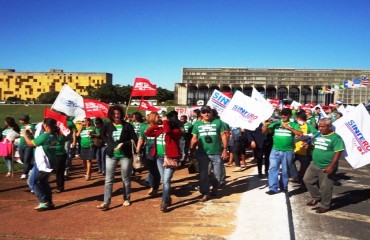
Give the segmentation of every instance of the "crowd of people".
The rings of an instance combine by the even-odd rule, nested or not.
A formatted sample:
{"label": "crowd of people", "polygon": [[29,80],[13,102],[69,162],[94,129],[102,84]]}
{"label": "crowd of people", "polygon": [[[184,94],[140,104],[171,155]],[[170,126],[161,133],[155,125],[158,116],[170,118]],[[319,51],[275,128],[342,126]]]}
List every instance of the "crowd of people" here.
{"label": "crowd of people", "polygon": [[[95,160],[98,167],[98,174],[105,175],[104,201],[96,207],[104,211],[109,209],[111,202],[113,185],[116,169],[119,163],[123,187],[123,206],[127,207],[131,205],[131,176],[136,173],[133,167],[133,156],[138,153],[148,170],[146,181],[149,187],[148,195],[154,197],[158,195],[159,189],[162,184],[161,211],[167,212],[172,203],[171,194],[171,180],[177,169],[190,161],[197,162],[199,169],[199,201],[205,202],[218,194],[218,190],[226,185],[226,167],[234,166],[233,173],[246,170],[246,153],[249,148],[257,165],[258,177],[268,179],[269,191],[265,192],[270,195],[288,191],[288,181],[297,182],[310,193],[311,199],[307,202],[308,206],[320,205],[316,209],[316,213],[326,213],[330,208],[335,173],[338,168],[338,162],[344,147],[341,137],[332,130],[332,122],[343,116],[335,110],[338,106],[329,108],[327,117],[322,117],[320,113],[321,109],[277,109],[270,118],[263,122],[253,131],[236,127],[231,127],[219,118],[216,110],[206,106],[193,110],[191,118],[185,115],[179,116],[175,110],[161,115],[153,111],[145,117],[138,111],[126,117],[123,107],[116,105],[109,107],[108,120],[97,118],[93,119],[85,118],[77,128],[70,117],[67,122],[70,133],[67,137],[60,133],[56,120],[47,117],[37,125],[31,124],[29,115],[20,116],[18,125],[13,117],[6,117],[4,121],[5,125],[1,132],[1,141],[13,143],[19,138],[17,148],[23,167],[21,179],[26,179],[30,189],[38,198],[38,206],[34,209],[41,211],[54,208],[49,178],[53,172],[56,176],[56,189],[53,193],[62,193],[65,189],[65,181],[72,167],[72,158],[77,155],[85,164],[85,180],[90,182]],[[12,160],[15,154],[12,152],[3,157],[7,170],[6,178],[12,175],[13,169]],[[299,171],[296,167],[299,162]]]}

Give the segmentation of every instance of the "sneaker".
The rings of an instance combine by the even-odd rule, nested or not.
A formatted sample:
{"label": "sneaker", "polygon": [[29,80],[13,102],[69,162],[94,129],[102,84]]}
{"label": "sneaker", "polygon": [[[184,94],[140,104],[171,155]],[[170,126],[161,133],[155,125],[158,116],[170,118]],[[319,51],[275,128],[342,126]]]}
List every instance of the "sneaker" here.
{"label": "sneaker", "polygon": [[131,204],[129,200],[125,200],[123,203],[123,206],[127,207],[125,206],[130,206]]}
{"label": "sneaker", "polygon": [[37,210],[35,211],[42,211],[49,210],[49,207],[47,203],[39,203],[39,205],[33,209]]}
{"label": "sneaker", "polygon": [[23,163],[20,159],[16,159],[16,162],[23,165]]}
{"label": "sneaker", "polygon": [[160,210],[163,212],[167,212],[168,210],[168,203],[162,202],[161,207],[160,205]]}
{"label": "sneaker", "polygon": [[27,175],[26,174],[22,174],[20,178],[21,179],[26,179],[27,177]]}
{"label": "sneaker", "polygon": [[65,169],[64,174],[65,177],[68,177],[68,169]]}
{"label": "sneaker", "polygon": [[109,205],[104,203],[103,203],[99,205],[98,204],[97,208],[103,211],[105,211],[109,209]]}
{"label": "sneaker", "polygon": [[6,177],[10,177],[11,175],[11,173],[9,172],[4,176]]}

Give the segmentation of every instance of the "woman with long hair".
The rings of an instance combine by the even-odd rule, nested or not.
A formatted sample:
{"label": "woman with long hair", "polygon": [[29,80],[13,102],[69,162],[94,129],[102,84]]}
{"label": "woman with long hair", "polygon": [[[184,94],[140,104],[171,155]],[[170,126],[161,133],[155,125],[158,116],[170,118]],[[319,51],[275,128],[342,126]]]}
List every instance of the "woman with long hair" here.
{"label": "woman with long hair", "polygon": [[[55,166],[56,160],[56,146],[58,143],[59,129],[56,124],[56,120],[49,118],[45,118],[42,125],[44,132],[32,140],[29,136],[28,130],[22,132],[24,138],[28,146],[35,147],[40,147],[43,149],[36,149],[34,155],[35,153],[35,165],[33,171],[32,182],[33,186],[33,190],[40,204],[34,209],[40,211],[51,209],[54,208],[51,189],[49,183],[49,177],[53,167]],[[38,150],[42,150],[40,154]]]}
{"label": "woman with long hair", "polygon": [[149,189],[148,195],[153,196],[157,195],[160,182],[160,175],[156,161],[155,156],[152,151],[155,144],[155,137],[145,135],[145,133],[149,127],[158,125],[160,118],[159,114],[156,112],[151,112],[147,117],[148,125],[144,125],[141,129],[139,134],[139,138],[137,148],[137,152],[141,152],[143,146],[145,146],[143,150],[144,151],[143,155],[145,158],[147,167],[149,172],[148,176],[148,180],[150,187],[150,191]]}
{"label": "woman with long hair", "polygon": [[[4,119],[4,123],[5,127],[2,129],[1,134],[1,140],[2,140],[7,137],[7,136],[13,129],[16,133],[20,133],[20,129],[14,118],[9,116]],[[9,156],[4,156],[3,158],[8,171],[5,177],[8,177],[12,175],[13,167],[12,161],[12,157],[11,155]]]}
{"label": "woman with long hair", "polygon": [[181,127],[181,123],[178,119],[178,115],[176,111],[171,111],[166,115],[166,119],[162,119],[163,126],[158,125],[158,118],[156,118],[149,129],[145,133],[146,136],[151,137],[155,137],[156,141],[155,142],[154,150],[151,152],[155,153],[157,165],[161,178],[163,185],[163,190],[161,208],[160,206],[161,211],[166,212],[171,204],[170,189],[171,191],[171,180],[176,169],[175,167],[170,167],[164,166],[165,158],[169,158],[173,159],[179,163],[182,156],[180,146],[180,140],[184,132],[180,129]]}
{"label": "woman with long hair", "polygon": [[104,193],[104,202],[96,207],[104,211],[109,209],[111,202],[113,184],[117,163],[120,163],[121,167],[121,175],[123,183],[123,206],[131,206],[131,183],[130,179],[132,170],[133,142],[137,144],[137,137],[132,125],[124,120],[125,117],[124,112],[122,107],[118,105],[114,105],[108,109],[108,115],[110,122],[104,124],[103,128],[101,130],[101,138],[107,145],[105,152],[106,154],[106,169]]}

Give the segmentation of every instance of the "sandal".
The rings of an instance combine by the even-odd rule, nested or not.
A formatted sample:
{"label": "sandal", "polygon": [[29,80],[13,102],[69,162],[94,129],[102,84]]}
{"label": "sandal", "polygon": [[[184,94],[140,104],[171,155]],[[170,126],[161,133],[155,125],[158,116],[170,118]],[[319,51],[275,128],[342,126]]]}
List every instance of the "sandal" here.
{"label": "sandal", "polygon": [[225,167],[229,167],[233,166],[233,164],[227,163],[224,164]]}

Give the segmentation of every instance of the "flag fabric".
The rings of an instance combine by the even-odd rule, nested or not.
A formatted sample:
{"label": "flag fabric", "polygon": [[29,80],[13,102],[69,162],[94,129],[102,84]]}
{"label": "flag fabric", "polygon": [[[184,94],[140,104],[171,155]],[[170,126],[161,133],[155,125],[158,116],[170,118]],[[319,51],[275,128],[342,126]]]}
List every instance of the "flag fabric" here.
{"label": "flag fabric", "polygon": [[232,99],[223,93],[215,89],[212,94],[207,104],[209,106],[217,111],[220,116],[230,101]]}
{"label": "flag fabric", "polygon": [[229,127],[238,127],[250,130],[254,130],[258,127],[260,123],[271,117],[273,110],[272,105],[268,106],[265,104],[258,102],[250,97],[245,95],[241,91],[236,91],[233,97],[228,104],[220,116],[221,120],[225,122],[231,126]]}
{"label": "flag fabric", "polygon": [[87,99],[83,99],[84,103],[85,116],[88,118],[97,117],[106,118],[108,115],[109,105],[103,102],[97,101],[99,100]]}
{"label": "flag fabric", "polygon": [[359,79],[353,79],[353,87],[356,88],[365,87],[364,85],[363,87],[361,80]]}
{"label": "flag fabric", "polygon": [[303,105],[293,100],[291,104],[289,105],[295,109],[297,109],[301,106]]}
{"label": "flag fabric", "polygon": [[58,113],[50,109],[46,108],[44,110],[44,118],[51,118],[57,121],[57,125],[60,129],[60,132],[65,136],[69,135],[70,131],[67,124],[67,119],[65,115],[61,114]]}
{"label": "flag fabric", "polygon": [[266,108],[273,108],[271,109],[275,108],[270,104],[270,102],[265,99],[260,92],[259,93],[255,87],[253,87],[252,91],[251,98],[260,103],[266,106]]}
{"label": "flag fabric", "polygon": [[361,79],[361,84],[366,87],[369,86],[370,86],[370,82],[369,78],[365,77],[367,76],[362,76]]}
{"label": "flag fabric", "polygon": [[143,99],[141,99],[138,109],[138,110],[142,110],[154,112],[158,112],[162,109],[153,106],[147,101]]}
{"label": "flag fabric", "polygon": [[276,108],[279,107],[280,101],[281,100],[276,98],[274,99],[267,99],[267,101],[274,107],[272,108]]}
{"label": "flag fabric", "polygon": [[348,80],[347,83],[347,87],[350,88],[356,88],[353,81],[352,80]]}
{"label": "flag fabric", "polygon": [[156,96],[157,94],[157,89],[156,85],[152,84],[148,79],[142,78],[135,78],[134,83],[131,94],[132,97],[139,96],[143,97],[148,96]]}
{"label": "flag fabric", "polygon": [[53,104],[51,108],[60,112],[62,112],[69,116],[77,116],[83,114],[84,114],[83,105],[84,107],[83,99],[81,95],[80,95],[71,88],[66,84],[62,87],[62,88]]}
{"label": "flag fabric", "polygon": [[333,125],[335,128],[335,132],[341,136],[345,144],[345,151],[344,156],[353,168],[359,168],[366,165],[370,163],[370,128],[367,126],[370,121],[370,116],[367,111],[363,104],[359,104],[347,114],[343,115],[343,117],[334,122]]}

